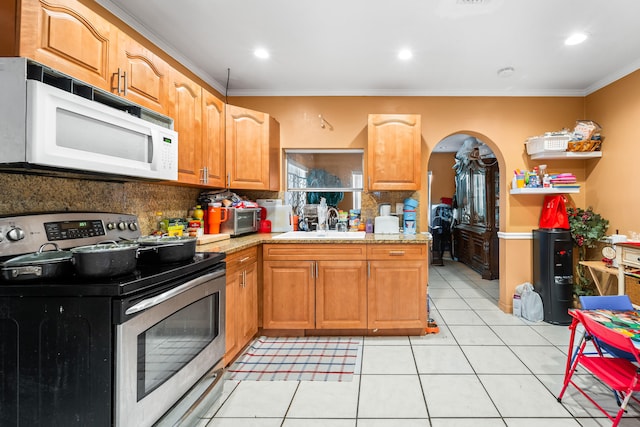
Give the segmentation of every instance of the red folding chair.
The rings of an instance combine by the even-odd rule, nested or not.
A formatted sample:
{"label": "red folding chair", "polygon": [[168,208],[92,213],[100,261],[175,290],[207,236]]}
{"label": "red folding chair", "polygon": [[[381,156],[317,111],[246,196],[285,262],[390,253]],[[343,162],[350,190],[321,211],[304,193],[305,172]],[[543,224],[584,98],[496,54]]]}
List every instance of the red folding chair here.
{"label": "red folding chair", "polygon": [[[640,390],[640,368],[626,358],[614,357],[609,357],[599,352],[595,354],[591,353],[585,353],[586,341],[583,341],[578,349],[578,353],[572,363],[569,371],[565,378],[563,387],[558,397],[558,401],[560,402],[569,384],[573,386],[613,422],[612,427],[618,425],[631,398],[640,404],[640,400],[632,395]],[[620,398],[619,410],[615,417],[600,405],[572,380],[573,374],[578,366],[581,366],[612,389]],[[640,353],[630,338],[601,324],[582,312],[576,310],[574,314],[589,335],[601,342],[611,347],[631,354],[640,365]]]}

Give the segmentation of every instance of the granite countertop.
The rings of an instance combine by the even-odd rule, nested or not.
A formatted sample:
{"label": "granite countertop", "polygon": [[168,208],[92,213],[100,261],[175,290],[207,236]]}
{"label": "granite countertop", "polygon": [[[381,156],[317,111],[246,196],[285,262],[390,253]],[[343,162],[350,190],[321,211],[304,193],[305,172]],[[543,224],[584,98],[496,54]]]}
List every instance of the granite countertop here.
{"label": "granite countertop", "polygon": [[196,250],[200,252],[222,252],[229,254],[265,243],[276,244],[298,244],[302,243],[307,244],[334,244],[338,243],[343,244],[428,244],[432,239],[430,234],[417,234],[413,235],[397,234],[367,234],[364,239],[319,239],[315,238],[305,239],[274,239],[273,237],[282,233],[256,233],[197,246]]}

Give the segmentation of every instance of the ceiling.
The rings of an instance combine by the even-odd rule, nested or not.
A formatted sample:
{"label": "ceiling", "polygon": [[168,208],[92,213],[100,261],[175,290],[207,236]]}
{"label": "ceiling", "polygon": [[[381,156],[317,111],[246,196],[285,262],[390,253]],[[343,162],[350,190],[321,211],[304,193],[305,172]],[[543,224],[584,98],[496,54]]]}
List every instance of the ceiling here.
{"label": "ceiling", "polygon": [[[640,0],[297,0],[153,0],[95,0],[126,22],[223,94],[239,96],[584,96],[640,67]],[[565,47],[564,40],[577,30],[590,36],[583,44]],[[398,50],[411,49],[413,58],[403,61],[397,58]],[[255,48],[264,48],[271,54],[267,60],[254,57]],[[511,76],[498,76],[498,69],[513,67]]]}

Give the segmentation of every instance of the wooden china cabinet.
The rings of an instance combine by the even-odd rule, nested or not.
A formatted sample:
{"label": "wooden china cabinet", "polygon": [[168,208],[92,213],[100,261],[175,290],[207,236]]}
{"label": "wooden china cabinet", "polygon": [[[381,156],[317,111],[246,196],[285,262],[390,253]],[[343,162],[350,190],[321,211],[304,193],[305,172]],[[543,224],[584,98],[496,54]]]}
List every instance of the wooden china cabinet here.
{"label": "wooden china cabinet", "polygon": [[499,171],[496,159],[473,160],[458,166],[456,177],[456,191],[457,213],[455,220],[456,224],[453,231],[454,249],[453,255],[460,261],[480,273],[483,279],[493,280],[499,278],[499,244],[497,235],[499,224]]}

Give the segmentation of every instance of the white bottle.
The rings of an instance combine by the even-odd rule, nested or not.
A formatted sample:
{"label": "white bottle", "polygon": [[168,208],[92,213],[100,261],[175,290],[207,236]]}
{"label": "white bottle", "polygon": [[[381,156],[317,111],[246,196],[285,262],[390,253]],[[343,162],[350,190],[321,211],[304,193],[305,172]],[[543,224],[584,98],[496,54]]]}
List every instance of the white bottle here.
{"label": "white bottle", "polygon": [[517,179],[515,173],[512,180],[512,189],[517,189]]}
{"label": "white bottle", "polygon": [[327,230],[327,215],[328,207],[326,203],[326,199],[322,197],[320,203],[320,204],[317,208],[318,231],[320,233],[324,234]]}
{"label": "white bottle", "polygon": [[552,187],[551,182],[551,180],[548,174],[545,174],[543,178],[543,188],[550,188]]}

